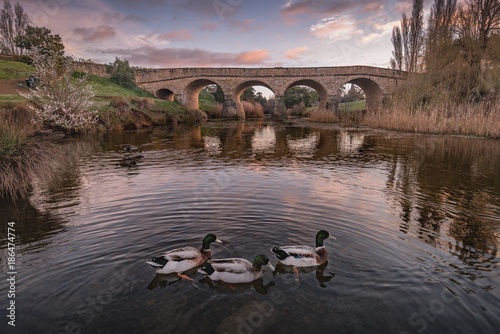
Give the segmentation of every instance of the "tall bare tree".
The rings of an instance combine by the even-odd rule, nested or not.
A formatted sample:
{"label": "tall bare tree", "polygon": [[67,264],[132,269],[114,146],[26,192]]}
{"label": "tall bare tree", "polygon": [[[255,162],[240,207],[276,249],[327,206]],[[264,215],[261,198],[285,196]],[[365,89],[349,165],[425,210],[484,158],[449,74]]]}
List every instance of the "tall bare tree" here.
{"label": "tall bare tree", "polygon": [[425,42],[423,30],[423,0],[413,0],[413,8],[411,18],[407,17],[406,13],[403,13],[400,23],[401,28],[395,27],[393,28],[392,37],[392,42],[394,47],[393,56],[391,60],[391,67],[406,71],[415,72],[421,70],[424,42]]}
{"label": "tall bare tree", "polygon": [[402,70],[403,62],[403,52],[402,37],[400,28],[394,25],[392,33],[392,37],[391,39],[394,49],[392,52],[393,57],[391,59],[391,68],[398,70]]}
{"label": "tall bare tree", "polygon": [[412,16],[410,20],[409,61],[409,66],[408,70],[411,72],[417,72],[420,68],[421,59],[423,48],[424,43],[423,30],[423,0],[413,0]]}
{"label": "tall bare tree", "polygon": [[455,53],[453,42],[454,33],[457,14],[457,0],[436,0],[431,8],[428,23],[425,56],[425,66],[427,71],[432,71],[450,61],[450,53]]}
{"label": "tall bare tree", "polygon": [[460,35],[467,38],[470,38],[478,43],[480,50],[484,51],[487,49],[492,33],[499,31],[500,27],[500,0],[465,0],[459,10],[458,30]]}
{"label": "tall bare tree", "polygon": [[402,51],[403,49],[402,58],[402,69],[406,71],[408,71],[410,67],[410,62],[409,64],[410,56],[410,28],[411,30],[410,20],[407,18],[406,13],[402,13],[402,18],[400,22],[401,23],[402,45]]}
{"label": "tall bare tree", "polygon": [[19,55],[23,55],[23,49],[17,47],[15,41],[16,38],[24,35],[25,30],[30,21],[28,15],[20,4],[16,3],[13,8],[9,0],[4,0],[4,4],[3,8],[0,12],[0,52],[8,54]]}

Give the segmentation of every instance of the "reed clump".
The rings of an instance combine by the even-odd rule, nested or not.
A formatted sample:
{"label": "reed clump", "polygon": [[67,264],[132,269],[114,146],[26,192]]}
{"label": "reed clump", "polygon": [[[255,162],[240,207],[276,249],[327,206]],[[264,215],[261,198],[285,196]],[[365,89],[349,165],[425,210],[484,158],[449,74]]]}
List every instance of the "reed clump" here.
{"label": "reed clump", "polygon": [[41,142],[36,140],[33,136],[34,130],[33,116],[28,110],[20,108],[21,109],[0,109],[0,196],[14,200],[20,197],[26,199],[33,183],[37,179],[51,180],[55,180],[55,169],[59,167],[64,161],[63,155],[52,143],[45,141]]}
{"label": "reed clump", "polygon": [[242,103],[245,113],[246,118],[264,118],[264,111],[262,105],[259,103],[253,103],[245,101],[240,102]]}
{"label": "reed clump", "polygon": [[211,110],[207,110],[207,114],[208,114],[210,118],[214,119],[218,118],[222,118],[223,112],[223,104],[219,102],[217,102]]}
{"label": "reed clump", "polygon": [[303,100],[301,102],[286,110],[287,116],[307,117],[308,115],[309,117],[310,113],[307,109]]}
{"label": "reed clump", "polygon": [[407,102],[399,100],[384,108],[375,112],[369,112],[359,123],[366,126],[382,128],[393,130],[424,133],[441,134],[466,135],[493,138],[500,138],[500,95],[496,95],[482,100],[478,102],[464,102],[457,104],[450,101],[443,101],[438,104],[428,105],[417,108],[411,108]]}
{"label": "reed clump", "polygon": [[308,120],[313,122],[332,123],[336,123],[341,122],[339,118],[338,113],[324,109],[319,109],[316,111],[311,112],[309,117]]}

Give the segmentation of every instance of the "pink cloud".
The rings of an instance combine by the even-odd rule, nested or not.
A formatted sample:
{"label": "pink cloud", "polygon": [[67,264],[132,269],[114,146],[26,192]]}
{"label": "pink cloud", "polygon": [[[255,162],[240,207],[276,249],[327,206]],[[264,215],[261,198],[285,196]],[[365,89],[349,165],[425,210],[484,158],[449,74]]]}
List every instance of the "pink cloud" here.
{"label": "pink cloud", "polygon": [[341,14],[353,9],[361,7],[372,2],[368,0],[348,1],[340,0],[342,1],[314,0],[299,0],[298,2],[290,1],[281,8],[281,15],[289,22],[295,21],[298,16],[309,16],[317,18],[328,16]]}
{"label": "pink cloud", "polygon": [[114,28],[108,25],[102,25],[95,28],[74,28],[73,33],[82,37],[82,40],[91,42],[114,38],[113,37],[117,34]]}
{"label": "pink cloud", "polygon": [[175,48],[160,48],[149,46],[132,49],[119,49],[93,50],[96,52],[122,57],[129,60],[131,64],[143,66],[160,67],[166,67],[170,68],[177,67],[202,67],[221,66],[225,67],[230,66],[261,65],[276,65],[274,64],[267,64],[266,61],[270,59],[268,50],[260,50],[248,51],[237,53],[219,52],[215,52],[199,49]]}
{"label": "pink cloud", "polygon": [[231,28],[235,28],[240,32],[253,32],[260,28],[261,27],[254,26],[253,24],[255,20],[251,19],[237,20],[235,20],[234,19],[229,21],[229,25]]}
{"label": "pink cloud", "polygon": [[402,13],[406,13],[411,15],[412,7],[412,1],[406,0],[408,1],[401,1],[396,4],[394,8],[395,10],[395,12],[402,14]]}
{"label": "pink cloud", "polygon": [[265,60],[269,60],[270,59],[268,50],[263,50],[261,49],[259,50],[243,52],[238,55],[237,60],[238,61],[244,64],[248,64],[252,65],[259,64],[263,63]]}
{"label": "pink cloud", "polygon": [[301,58],[301,56],[310,52],[310,49],[307,47],[296,47],[298,48],[291,49],[287,51],[286,52],[285,54],[286,58],[291,59],[297,59]]}
{"label": "pink cloud", "polygon": [[188,40],[193,39],[193,34],[192,36],[191,30],[185,29],[180,29],[167,33],[159,34],[157,38],[162,39],[170,41],[184,41]]}
{"label": "pink cloud", "polygon": [[352,38],[357,32],[357,25],[360,22],[355,22],[347,17],[330,17],[322,20],[315,25],[310,28],[310,32],[314,35],[319,38],[326,38],[334,40],[346,40]]}
{"label": "pink cloud", "polygon": [[218,25],[212,22],[207,22],[209,23],[204,23],[201,29],[203,31],[209,31],[214,32],[216,30],[217,26]]}
{"label": "pink cloud", "polygon": [[372,14],[382,11],[385,7],[384,3],[376,2],[372,2],[370,3],[369,3],[364,6],[363,5],[362,11],[367,13]]}

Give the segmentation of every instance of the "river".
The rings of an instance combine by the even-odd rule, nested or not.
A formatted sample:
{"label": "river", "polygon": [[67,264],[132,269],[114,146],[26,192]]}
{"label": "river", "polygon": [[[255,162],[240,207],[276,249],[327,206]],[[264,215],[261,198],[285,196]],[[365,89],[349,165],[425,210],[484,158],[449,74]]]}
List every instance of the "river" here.
{"label": "river", "polygon": [[[6,273],[0,282],[3,333],[495,333],[500,327],[499,231],[500,225],[500,141],[451,136],[409,134],[360,128],[337,127],[300,122],[247,122],[211,122],[201,127],[173,130],[159,129],[71,138],[59,144],[71,153],[72,163],[60,173],[60,185],[50,187],[41,180],[35,186],[29,201],[0,202],[1,232],[0,252],[2,273],[8,272],[8,222],[15,222],[15,330],[8,325],[9,284]],[[211,245],[213,258],[242,257],[251,260],[259,253],[268,255],[277,272],[264,269],[263,279],[251,284],[230,285],[211,282],[195,270],[187,273],[191,280],[172,275],[159,275],[145,262],[164,251],[181,246],[199,247],[206,233],[215,233],[224,243]],[[325,241],[330,260],[324,267],[300,270],[297,276],[289,267],[279,266],[270,250],[273,246],[301,244],[314,246],[314,236],[322,228],[337,238]],[[135,166],[123,167],[118,164],[125,156],[143,154]],[[129,144],[131,153],[124,151]]]}

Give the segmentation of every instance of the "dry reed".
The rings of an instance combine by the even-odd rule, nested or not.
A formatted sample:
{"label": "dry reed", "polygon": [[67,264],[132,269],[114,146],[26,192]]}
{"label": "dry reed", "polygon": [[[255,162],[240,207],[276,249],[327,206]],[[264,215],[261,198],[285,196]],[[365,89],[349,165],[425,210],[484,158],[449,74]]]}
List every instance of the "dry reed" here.
{"label": "dry reed", "polygon": [[0,196],[10,198],[14,200],[19,197],[26,198],[35,179],[54,180],[56,175],[54,170],[61,165],[64,160],[63,155],[52,143],[46,142],[37,142],[32,136],[34,128],[31,114],[25,110],[0,110]]}
{"label": "dry reed", "polygon": [[500,95],[493,97],[487,98],[478,103],[466,102],[457,105],[449,101],[430,106],[422,107],[415,110],[408,106],[412,105],[406,101],[397,101],[374,112],[340,112],[336,113],[322,109],[310,114],[309,121],[335,123],[339,122],[363,125],[375,128],[383,128],[391,130],[421,133],[442,134],[463,135],[492,138],[500,138]]}
{"label": "dry reed", "polygon": [[288,108],[286,111],[287,115],[290,116],[306,117],[310,115],[309,111],[306,109],[305,104],[302,100],[299,104],[295,105],[291,108]]}
{"label": "dry reed", "polygon": [[242,103],[245,113],[246,118],[264,118],[264,111],[262,105],[258,103],[252,103],[245,101],[240,102]]}
{"label": "dry reed", "polygon": [[311,113],[308,119],[309,121],[316,122],[331,123],[335,123],[340,122],[340,120],[338,116],[338,114],[328,110],[323,109],[319,109],[319,110],[312,112]]}
{"label": "dry reed", "polygon": [[449,102],[414,110],[409,109],[406,104],[396,103],[377,112],[371,112],[366,115],[360,123],[372,127],[384,128],[393,130],[424,133],[442,134],[465,135],[494,138],[500,138],[500,96],[493,99],[484,100],[475,104],[471,102],[457,105]]}
{"label": "dry reed", "polygon": [[210,114],[209,112],[211,118],[222,118],[223,110],[223,104],[219,102],[217,103],[216,103],[212,110],[211,109]]}

